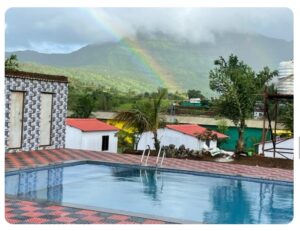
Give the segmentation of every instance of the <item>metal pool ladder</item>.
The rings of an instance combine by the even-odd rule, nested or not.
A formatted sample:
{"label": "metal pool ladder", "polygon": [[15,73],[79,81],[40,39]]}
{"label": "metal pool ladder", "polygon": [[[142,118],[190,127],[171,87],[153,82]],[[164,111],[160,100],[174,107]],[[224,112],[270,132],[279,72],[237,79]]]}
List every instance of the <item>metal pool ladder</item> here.
{"label": "metal pool ladder", "polygon": [[148,159],[151,152],[150,145],[147,145],[148,148],[144,149],[143,153],[142,154],[141,161],[141,165],[143,165],[143,161],[146,151],[147,150],[148,150],[147,157],[144,165],[147,166]]}
{"label": "metal pool ladder", "polygon": [[161,151],[163,152],[163,153],[160,164],[159,168],[160,166],[161,168],[166,154],[166,152],[165,148],[161,146],[158,153],[156,161],[156,167],[158,167],[159,157],[160,159]]}

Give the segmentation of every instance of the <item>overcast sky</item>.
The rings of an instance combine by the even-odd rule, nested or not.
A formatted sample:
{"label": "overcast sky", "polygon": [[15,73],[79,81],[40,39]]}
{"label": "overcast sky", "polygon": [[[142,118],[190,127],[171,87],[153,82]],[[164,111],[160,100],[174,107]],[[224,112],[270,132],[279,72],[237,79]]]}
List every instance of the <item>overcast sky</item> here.
{"label": "overcast sky", "polygon": [[184,39],[196,43],[205,41],[214,42],[214,33],[231,32],[256,33],[271,37],[282,39],[289,41],[293,40],[293,14],[289,9],[285,8],[96,8],[92,9],[82,8],[11,8],[6,13],[5,24],[5,31],[6,51],[27,50],[35,50],[40,52],[55,53],[63,53],[70,52],[88,44],[96,43],[106,41],[115,41],[125,36],[134,37],[138,31],[145,31],[149,33],[159,31],[179,39]]}

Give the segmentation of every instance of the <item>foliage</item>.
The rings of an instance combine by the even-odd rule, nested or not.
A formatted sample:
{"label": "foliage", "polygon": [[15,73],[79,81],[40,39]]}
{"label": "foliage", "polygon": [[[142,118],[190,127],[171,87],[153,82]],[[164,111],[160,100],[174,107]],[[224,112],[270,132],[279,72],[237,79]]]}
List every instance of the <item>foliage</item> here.
{"label": "foliage", "polygon": [[167,89],[158,89],[158,91],[154,94],[151,99],[142,103],[136,104],[130,110],[117,112],[118,113],[113,120],[120,121],[124,122],[124,128],[128,128],[133,127],[136,129],[136,134],[140,136],[143,132],[148,131],[152,132],[154,136],[154,145],[157,151],[159,148],[159,141],[157,135],[157,130],[159,127],[164,125],[164,121],[160,117],[161,106],[163,98],[167,95]]}
{"label": "foliage", "polygon": [[287,103],[284,108],[284,110],[283,114],[282,114],[280,119],[282,123],[283,123],[285,128],[292,132],[293,135],[294,129],[294,112],[293,103]]}
{"label": "foliage", "polygon": [[217,127],[217,131],[224,134],[228,131],[228,124],[226,120],[224,119],[218,119],[216,123]]}
{"label": "foliage", "polygon": [[277,75],[277,71],[271,72],[269,68],[266,67],[257,74],[253,71],[251,67],[246,64],[242,61],[239,61],[238,57],[234,55],[230,55],[227,61],[222,57],[215,61],[216,68],[209,73],[210,83],[210,88],[220,94],[220,96],[216,103],[219,114],[231,120],[238,129],[239,137],[236,147],[236,152],[239,153],[244,151],[244,130],[246,126],[245,119],[251,118],[256,101],[260,98],[265,84],[274,76]]}
{"label": "foliage", "polygon": [[5,59],[5,70],[10,70],[14,71],[19,70],[19,65],[18,61],[17,56],[16,54],[11,54],[9,58]]}
{"label": "foliage", "polygon": [[202,94],[200,90],[191,89],[187,91],[187,94],[189,99],[192,98],[200,98],[202,100],[205,98],[203,94]]}
{"label": "foliage", "polygon": [[214,132],[213,134],[213,131],[209,129],[206,129],[203,133],[199,134],[195,134],[198,139],[203,141],[210,140],[217,140],[218,137],[217,136]]}
{"label": "foliage", "polygon": [[76,102],[71,109],[73,111],[73,115],[72,113],[71,117],[78,118],[86,118],[90,117],[92,110],[93,112],[94,104],[94,99],[92,95],[87,93],[84,93],[77,96],[77,100]]}
{"label": "foliage", "polygon": [[182,159],[183,158],[196,157],[201,158],[202,156],[202,152],[200,151],[187,148],[186,149],[184,145],[180,145],[177,149],[173,144],[168,145],[170,146],[165,146],[163,147],[166,153],[166,157],[174,158],[178,158]]}

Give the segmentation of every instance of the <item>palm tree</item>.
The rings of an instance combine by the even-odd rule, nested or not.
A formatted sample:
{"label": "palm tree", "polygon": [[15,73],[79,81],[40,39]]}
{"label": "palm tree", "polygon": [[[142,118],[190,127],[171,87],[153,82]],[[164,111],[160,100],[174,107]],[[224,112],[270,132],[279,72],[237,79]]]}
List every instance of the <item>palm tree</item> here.
{"label": "palm tree", "polygon": [[148,101],[134,105],[131,110],[125,111],[121,111],[115,116],[113,120],[124,123],[124,128],[134,127],[139,137],[144,132],[149,131],[153,133],[154,145],[157,152],[160,147],[160,140],[159,142],[157,131],[159,127],[163,126],[164,122],[162,118],[159,115],[161,110],[161,106],[163,98],[167,95],[167,89],[159,88],[157,93],[154,94],[152,98]]}

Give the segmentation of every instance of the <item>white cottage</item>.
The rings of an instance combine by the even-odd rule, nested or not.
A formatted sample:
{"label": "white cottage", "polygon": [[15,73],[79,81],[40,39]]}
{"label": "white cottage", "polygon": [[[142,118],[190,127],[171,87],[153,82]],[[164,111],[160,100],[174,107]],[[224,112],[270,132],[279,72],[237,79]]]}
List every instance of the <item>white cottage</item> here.
{"label": "white cottage", "polygon": [[[158,139],[160,140],[160,144],[164,146],[174,144],[177,148],[181,145],[185,145],[185,147],[190,149],[197,150],[201,150],[205,144],[210,148],[217,147],[217,140],[211,140],[209,139],[205,140],[201,140],[196,137],[204,133],[208,130],[201,126],[194,124],[188,124],[186,125],[168,125],[162,129],[158,129]],[[146,132],[142,134],[138,144],[138,150],[144,150],[149,144],[151,149],[154,149],[153,132]],[[227,136],[221,133],[214,131],[211,133],[216,135],[218,139],[228,138]]]}
{"label": "white cottage", "polygon": [[110,152],[117,153],[117,149],[118,141],[117,133],[119,129],[111,125],[105,123],[95,118],[91,118],[85,119],[70,118],[66,120],[66,148],[80,149],[84,150],[101,151],[105,151]]}

